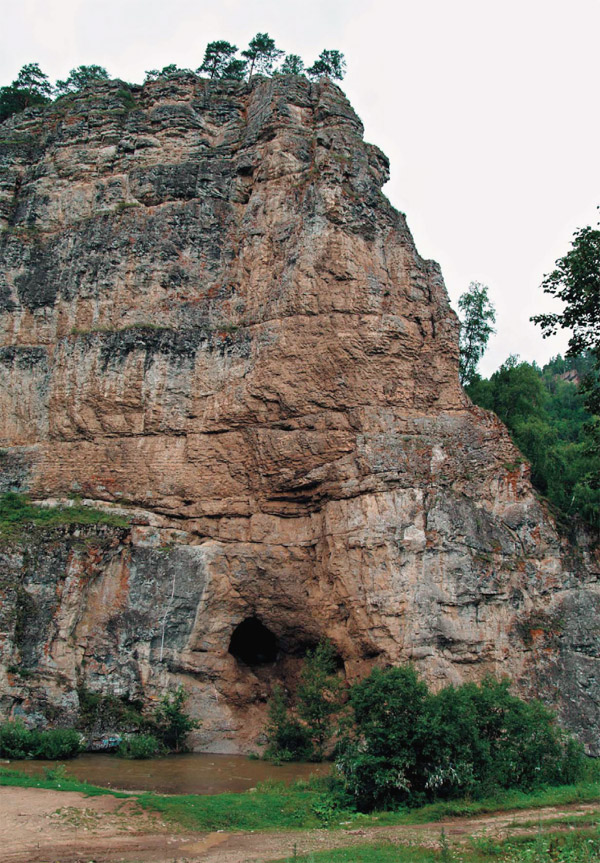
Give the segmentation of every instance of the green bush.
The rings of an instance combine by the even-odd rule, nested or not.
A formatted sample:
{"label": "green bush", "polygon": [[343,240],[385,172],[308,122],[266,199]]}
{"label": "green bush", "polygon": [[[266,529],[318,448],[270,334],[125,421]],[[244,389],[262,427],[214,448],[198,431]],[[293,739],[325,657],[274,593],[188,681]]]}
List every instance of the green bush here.
{"label": "green bush", "polygon": [[79,704],[79,714],[76,726],[87,732],[101,733],[105,731],[147,731],[152,721],[143,715],[143,701],[129,698],[129,695],[118,696],[91,691],[82,683],[77,689]]}
{"label": "green bush", "polygon": [[553,714],[537,700],[526,702],[510,694],[508,681],[488,678],[481,683],[446,688],[435,694],[429,692],[414,670],[409,667],[373,671],[369,677],[352,688],[349,701],[351,717],[348,730],[339,747],[338,765],[346,792],[361,810],[383,807],[393,808],[399,804],[417,805],[429,800],[472,794],[480,795],[499,789],[515,788],[526,791],[548,784],[571,783],[580,778],[583,771],[582,748],[557,726]]}
{"label": "green bush", "polygon": [[82,749],[80,733],[73,729],[58,728],[45,731],[38,732],[37,753],[32,757],[50,760],[60,760],[75,757]]}
{"label": "green bush", "polygon": [[152,722],[152,730],[160,742],[168,751],[176,753],[187,751],[186,740],[189,733],[195,728],[200,726],[200,721],[191,719],[184,709],[184,705],[188,695],[181,684],[174,692],[165,694],[156,708]]}
{"label": "green bush", "polygon": [[15,759],[30,757],[31,741],[31,732],[20,722],[10,722],[0,725],[0,756],[4,758]]}
{"label": "green bush", "polygon": [[266,733],[268,744],[264,754],[265,758],[277,762],[284,762],[306,760],[311,756],[312,748],[308,729],[288,713],[283,688],[277,684],[273,689],[272,697],[269,704],[268,719]]}
{"label": "green bush", "polygon": [[153,751],[148,754],[129,754],[133,752],[144,752],[150,745],[141,741],[155,741],[159,751],[181,752],[186,750],[186,739],[190,731],[200,725],[199,721],[191,719],[184,709],[187,695],[182,685],[173,692],[165,694],[152,714],[144,712],[144,703],[140,700],[133,699],[128,695],[118,696],[93,692],[83,684],[78,687],[79,711],[77,726],[88,733],[123,732],[137,732],[125,738],[130,742],[118,753],[125,757],[138,758],[151,757],[157,753]]}
{"label": "green bush", "polygon": [[[427,777],[425,787],[448,796],[474,789],[484,791],[496,788],[517,788],[527,791],[545,784],[563,784],[579,778],[583,765],[581,748],[556,725],[553,713],[539,701],[533,700],[526,702],[510,694],[508,680],[498,681],[488,677],[480,685],[468,684],[458,687],[448,687],[429,697],[421,720],[419,733],[423,741],[423,762]],[[452,767],[457,769],[458,775],[448,782]]]}
{"label": "green bush", "polygon": [[146,759],[155,757],[163,753],[163,749],[160,743],[154,735],[148,734],[141,734],[135,735],[126,735],[121,741],[117,750],[117,756],[128,759]]}
{"label": "green bush", "polygon": [[314,650],[309,650],[301,673],[301,678],[297,694],[297,708],[299,716],[304,722],[312,746],[311,759],[317,761],[322,761],[332,733],[332,717],[341,707],[340,695],[341,689],[341,680],[336,675],[336,653],[330,641],[326,640],[319,643]]}
{"label": "green bush", "polygon": [[414,669],[410,666],[385,670],[374,669],[370,676],[352,687],[349,698],[352,720],[349,730],[339,747],[338,768],[344,778],[346,788],[360,809],[384,806],[391,808],[398,802],[407,800],[413,789],[417,790],[422,746],[419,731],[419,723],[428,694],[426,684],[419,680]]}
{"label": "green bush", "polygon": [[336,653],[330,641],[325,640],[308,652],[301,672],[295,707],[298,717],[288,711],[282,687],[275,685],[270,702],[266,732],[268,744],[264,754],[267,759],[275,761],[292,761],[305,760],[322,761],[331,740],[333,728],[333,716],[340,710],[342,681],[336,674]]}
{"label": "green bush", "polygon": [[0,725],[0,757],[12,759],[28,758],[54,760],[75,757],[81,750],[80,734],[73,729],[65,729],[61,728],[42,731],[35,729],[28,729],[22,722],[8,722]]}

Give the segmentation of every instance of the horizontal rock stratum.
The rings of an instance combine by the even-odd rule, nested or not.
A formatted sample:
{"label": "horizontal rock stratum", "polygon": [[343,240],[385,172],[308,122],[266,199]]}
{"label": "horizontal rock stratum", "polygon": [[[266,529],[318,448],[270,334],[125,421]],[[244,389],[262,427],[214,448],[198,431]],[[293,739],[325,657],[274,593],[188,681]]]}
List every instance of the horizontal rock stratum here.
{"label": "horizontal rock stratum", "polygon": [[185,74],[132,89],[113,81],[16,116],[0,127],[0,444],[1,486],[49,503],[75,497],[129,514],[131,527],[37,528],[4,540],[0,549],[2,712],[66,721],[78,715],[78,688],[150,701],[182,681],[190,693],[190,711],[204,721],[194,743],[212,751],[242,750],[255,744],[274,682],[293,687],[303,653],[325,636],[332,639],[349,680],[376,664],[412,661],[434,686],[508,673],[520,693],[544,696],[593,751],[598,737],[600,692],[598,561],[584,543],[568,544],[530,485],[528,467],[496,417],[473,406],[458,384],[458,327],[437,264],[419,257],[403,215],[395,211],[380,190],[388,175],[387,157],[363,140],[360,121],[337,86],[286,75],[247,83],[206,81]]}

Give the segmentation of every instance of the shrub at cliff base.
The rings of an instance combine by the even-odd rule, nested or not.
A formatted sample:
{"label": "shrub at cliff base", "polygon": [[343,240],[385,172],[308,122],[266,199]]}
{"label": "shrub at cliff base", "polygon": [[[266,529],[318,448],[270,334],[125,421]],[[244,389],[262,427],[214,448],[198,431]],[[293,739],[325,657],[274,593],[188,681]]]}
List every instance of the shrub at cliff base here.
{"label": "shrub at cliff base", "polygon": [[117,756],[127,759],[147,759],[156,757],[165,754],[165,750],[155,736],[150,734],[129,734],[124,737],[119,744],[117,752]]}
{"label": "shrub at cliff base", "polygon": [[150,730],[151,718],[144,716],[143,711],[144,706],[142,700],[130,698],[129,694],[116,696],[111,693],[94,692],[88,689],[83,683],[77,687],[79,710],[76,727],[91,736],[102,736],[119,732],[143,732]]}
{"label": "shrub at cliff base", "polygon": [[336,652],[330,640],[323,640],[314,649],[308,651],[301,674],[297,695],[297,709],[299,716],[305,724],[312,749],[311,760],[322,761],[333,732],[333,717],[340,709],[342,680],[336,675]]}
{"label": "shrub at cliff base", "polygon": [[280,685],[275,685],[269,705],[266,733],[268,744],[264,754],[265,758],[276,763],[309,760],[312,750],[308,729],[294,717],[289,714],[285,699],[284,691]]}
{"label": "shrub at cliff base", "polygon": [[[187,693],[181,685],[174,691],[164,695],[152,716],[143,720],[143,729],[149,729],[153,733],[136,733],[124,735],[116,754],[129,759],[142,759],[155,757],[170,752],[177,753],[187,751],[186,740],[190,731],[200,725],[199,721],[191,719],[184,709]],[[75,757],[81,750],[81,734],[73,729],[55,729],[44,731],[28,729],[20,722],[10,722],[0,726],[0,757],[11,758],[37,758],[53,760]],[[123,711],[114,715],[122,720],[138,719],[139,715],[126,705]],[[88,702],[95,704],[92,694],[88,694]],[[108,705],[112,708],[117,699],[112,699]],[[97,703],[103,703],[100,695]]]}
{"label": "shrub at cliff base", "polygon": [[340,711],[342,680],[336,675],[336,652],[330,641],[324,640],[307,653],[301,673],[297,692],[295,709],[298,715],[290,712],[287,707],[283,690],[280,685],[275,685],[270,703],[266,733],[268,745],[264,753],[266,758],[275,762],[302,760],[322,761],[330,744],[334,728],[333,717]]}
{"label": "shrub at cliff base", "polygon": [[155,757],[169,753],[179,753],[188,751],[187,738],[191,730],[200,726],[200,721],[192,719],[184,709],[187,693],[182,685],[175,690],[164,694],[152,716],[144,718],[143,733],[134,733],[126,734],[121,741],[117,750],[118,756],[129,759],[143,759]]}
{"label": "shrub at cliff base", "polygon": [[128,695],[118,696],[91,691],[81,684],[77,689],[80,709],[77,726],[89,735],[124,734],[117,750],[118,755],[129,759],[154,757],[171,752],[186,752],[186,740],[190,731],[202,724],[197,720],[193,720],[184,709],[187,694],[183,686],[163,696],[153,713],[145,713],[143,701],[132,698]]}
{"label": "shrub at cliff base", "polygon": [[362,811],[380,807],[393,808],[399,804],[418,805],[432,799],[484,794],[499,789],[517,788],[526,791],[545,785],[573,783],[582,776],[583,758],[581,747],[557,726],[553,714],[538,701],[525,702],[509,693],[509,681],[484,680],[480,685],[470,683],[431,693],[412,667],[373,670],[369,677],[352,687],[349,697],[349,728],[339,746],[338,765],[345,793]]}
{"label": "shrub at cliff base", "polygon": [[186,742],[189,733],[201,724],[199,720],[194,720],[186,713],[184,706],[187,699],[186,689],[181,685],[173,692],[165,694],[156,708],[152,722],[152,732],[167,751],[177,753],[188,751]]}
{"label": "shrub at cliff base", "polygon": [[75,757],[81,750],[81,735],[73,729],[55,729],[43,731],[35,729],[29,729],[19,722],[8,722],[0,725],[0,757],[12,759],[28,758],[54,760],[70,758]]}

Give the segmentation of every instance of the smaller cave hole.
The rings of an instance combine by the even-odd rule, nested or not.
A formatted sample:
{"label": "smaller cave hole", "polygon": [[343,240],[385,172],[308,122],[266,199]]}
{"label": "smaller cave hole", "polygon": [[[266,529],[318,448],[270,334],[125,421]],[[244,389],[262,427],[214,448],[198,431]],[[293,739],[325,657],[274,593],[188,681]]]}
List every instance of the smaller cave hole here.
{"label": "smaller cave hole", "polygon": [[249,666],[256,666],[275,662],[278,654],[278,645],[276,636],[256,617],[245,618],[237,627],[232,634],[229,646],[229,652],[239,661]]}

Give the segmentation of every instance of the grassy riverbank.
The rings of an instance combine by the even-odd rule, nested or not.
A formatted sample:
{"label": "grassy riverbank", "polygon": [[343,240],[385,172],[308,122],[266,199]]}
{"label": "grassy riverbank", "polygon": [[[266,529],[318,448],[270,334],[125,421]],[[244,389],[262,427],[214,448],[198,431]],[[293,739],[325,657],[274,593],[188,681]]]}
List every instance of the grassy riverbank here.
{"label": "grassy riverbank", "polygon": [[[289,786],[269,782],[249,792],[212,795],[168,795],[117,792],[69,778],[63,765],[41,776],[30,776],[8,768],[0,768],[0,785],[13,786],[10,795],[25,795],[18,809],[19,815],[47,810],[60,820],[73,824],[81,841],[89,841],[80,819],[105,819],[106,829],[110,830],[111,819],[125,819],[149,855],[134,858],[141,862],[155,858],[156,829],[171,832],[195,843],[202,836],[222,836],[210,859],[217,861],[221,843],[238,863],[259,851],[259,860],[271,863],[600,863],[600,782],[590,781],[574,785],[543,789],[530,794],[515,792],[500,794],[476,801],[460,800],[438,803],[410,810],[362,814],[336,807],[325,777]],[[80,792],[90,800],[65,795],[66,805],[60,805],[61,792]],[[122,799],[110,803],[92,800],[100,794]],[[48,789],[48,797],[31,794],[31,789]],[[49,849],[56,840],[51,831],[45,840]],[[111,841],[120,842],[118,829]]]}
{"label": "grassy riverbank", "polygon": [[337,807],[329,791],[326,777],[287,786],[282,783],[265,783],[254,791],[213,795],[161,795],[153,793],[131,794],[106,789],[70,778],[66,770],[47,771],[45,777],[31,776],[5,768],[0,768],[0,785],[82,792],[87,795],[110,794],[120,797],[134,797],[144,809],[159,813],[164,820],[178,824],[188,830],[203,831],[226,830],[234,831],[307,829],[319,827],[417,825],[457,817],[471,817],[501,811],[515,811],[598,801],[600,811],[600,781],[594,781],[537,790],[530,793],[513,791],[501,793],[478,800],[454,800],[430,804],[416,809],[372,813],[368,815]]}
{"label": "grassy riverbank", "polygon": [[28,775],[20,771],[0,766],[0,786],[9,786],[79,792],[89,796],[106,795],[111,795],[122,798],[133,796],[127,793],[92,785],[69,776],[67,770],[61,765],[58,769],[46,770],[44,776]]}

